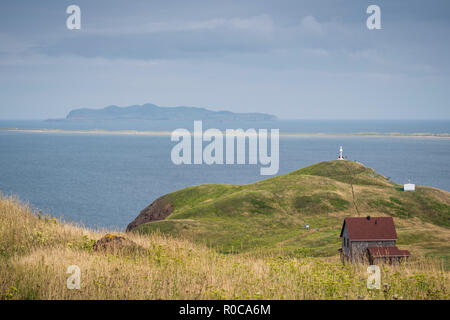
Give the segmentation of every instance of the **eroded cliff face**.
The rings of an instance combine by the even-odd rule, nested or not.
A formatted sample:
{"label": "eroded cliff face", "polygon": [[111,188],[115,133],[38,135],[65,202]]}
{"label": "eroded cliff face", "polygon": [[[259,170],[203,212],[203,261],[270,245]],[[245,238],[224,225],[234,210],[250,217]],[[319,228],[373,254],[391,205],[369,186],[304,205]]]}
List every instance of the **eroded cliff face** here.
{"label": "eroded cliff face", "polygon": [[168,200],[163,197],[160,197],[140,212],[138,216],[127,226],[126,230],[127,232],[132,230],[138,226],[149,222],[163,220],[173,212],[174,208],[172,204]]}

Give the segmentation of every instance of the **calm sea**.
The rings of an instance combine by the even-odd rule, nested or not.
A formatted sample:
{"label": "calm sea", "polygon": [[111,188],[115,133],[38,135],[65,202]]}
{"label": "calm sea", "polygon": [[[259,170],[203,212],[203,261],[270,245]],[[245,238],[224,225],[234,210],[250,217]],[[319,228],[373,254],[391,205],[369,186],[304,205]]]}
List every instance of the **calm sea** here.
{"label": "calm sea", "polygon": [[[12,194],[29,203],[33,207],[56,216],[92,227],[108,227],[123,229],[145,207],[160,196],[187,186],[210,183],[245,184],[267,178],[259,175],[259,165],[173,165],[170,159],[170,152],[174,144],[168,136],[136,136],[122,135],[43,133],[24,133],[0,131],[0,191],[7,195]],[[377,137],[280,137],[280,169],[278,174],[283,174],[320,161],[336,159],[338,148],[342,144],[346,156],[352,160],[357,160],[399,183],[410,181],[418,184],[436,187],[450,191],[450,139]],[[405,132],[449,133],[450,121],[283,121],[274,123],[204,123],[204,130],[212,127],[221,129],[230,128],[280,128],[281,133],[296,132],[329,133],[376,132]],[[192,123],[162,121],[144,122],[105,122],[73,123],[34,121],[0,121],[0,128],[106,129],[111,130],[124,130],[128,129],[157,131],[181,128],[192,129]]]}

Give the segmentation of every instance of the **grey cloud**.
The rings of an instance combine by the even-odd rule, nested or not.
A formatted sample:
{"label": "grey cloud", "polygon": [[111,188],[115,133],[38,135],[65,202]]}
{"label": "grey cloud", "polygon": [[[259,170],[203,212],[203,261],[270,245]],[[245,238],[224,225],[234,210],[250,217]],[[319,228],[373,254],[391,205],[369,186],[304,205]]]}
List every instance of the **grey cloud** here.
{"label": "grey cloud", "polygon": [[205,20],[165,23],[155,23],[140,25],[106,28],[86,28],[77,34],[34,48],[34,52],[39,52],[54,56],[68,54],[91,57],[146,59],[213,58],[222,57],[227,54],[237,53],[241,54],[270,52],[282,49],[304,49],[310,53],[322,54],[337,41],[336,31],[345,28],[335,21],[320,22],[313,16],[309,15],[288,26],[277,25],[269,14],[262,14],[257,16],[226,18],[216,18]]}
{"label": "grey cloud", "polygon": [[116,0],[76,0],[82,9],[82,31],[70,31],[65,28],[65,9],[72,1],[23,1],[3,0],[0,4],[0,78],[2,104],[10,106],[0,110],[0,116],[63,115],[68,99],[73,107],[81,105],[140,104],[149,101],[162,105],[185,104],[222,107],[236,111],[265,111],[271,114],[275,105],[281,117],[364,117],[370,114],[379,118],[401,117],[411,109],[417,117],[449,117],[450,60],[447,56],[450,46],[448,41],[450,1],[436,0],[430,3],[422,1],[376,0],[382,10],[382,30],[368,31],[365,25],[367,1],[355,0],[298,1],[294,0],[261,1],[219,0],[166,1],[138,0],[127,2]]}

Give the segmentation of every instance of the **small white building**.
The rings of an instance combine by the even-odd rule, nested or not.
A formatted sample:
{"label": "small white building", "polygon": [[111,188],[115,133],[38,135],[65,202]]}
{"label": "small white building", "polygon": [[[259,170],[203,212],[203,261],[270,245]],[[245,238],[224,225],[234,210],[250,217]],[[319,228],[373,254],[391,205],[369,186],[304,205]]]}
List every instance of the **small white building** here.
{"label": "small white building", "polygon": [[415,184],[409,183],[405,184],[404,185],[404,190],[405,192],[410,191],[415,191]]}

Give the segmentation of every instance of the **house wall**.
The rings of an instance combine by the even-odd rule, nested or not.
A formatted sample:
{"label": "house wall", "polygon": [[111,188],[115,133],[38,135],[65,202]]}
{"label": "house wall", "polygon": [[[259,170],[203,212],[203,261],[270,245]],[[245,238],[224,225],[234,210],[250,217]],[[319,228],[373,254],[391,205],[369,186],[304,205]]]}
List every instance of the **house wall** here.
{"label": "house wall", "polygon": [[344,257],[348,258],[350,255],[350,251],[349,247],[346,246],[345,240],[348,239],[348,230],[346,225],[344,228],[344,230],[342,236],[342,252],[344,256]]}
{"label": "house wall", "polygon": [[389,241],[350,241],[351,261],[355,262],[363,260],[367,258],[367,248],[369,247],[390,246],[395,246],[395,240],[391,240]]}

